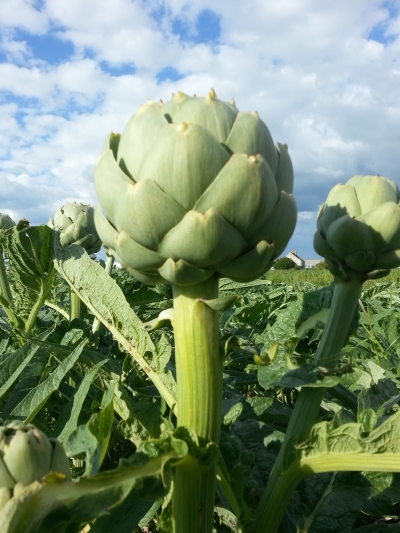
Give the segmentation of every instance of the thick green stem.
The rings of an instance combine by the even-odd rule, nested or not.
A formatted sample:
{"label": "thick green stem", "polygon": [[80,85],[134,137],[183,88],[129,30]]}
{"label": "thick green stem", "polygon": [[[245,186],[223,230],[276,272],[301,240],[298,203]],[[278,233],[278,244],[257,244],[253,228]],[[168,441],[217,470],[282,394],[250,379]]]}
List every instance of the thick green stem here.
{"label": "thick green stem", "polygon": [[[253,532],[258,533],[276,533],[288,503],[300,479],[295,480],[288,484],[284,471],[291,464],[294,443],[306,440],[312,427],[316,421],[321,403],[325,393],[326,388],[311,388],[303,387],[294,407],[282,446],[258,507]],[[315,363],[322,366],[332,368],[336,366],[341,351],[347,339],[350,326],[356,310],[362,287],[361,283],[351,283],[337,282],[335,288],[329,315],[315,358]]]}
{"label": "thick green stem", "polygon": [[[178,426],[187,426],[197,434],[200,446],[204,447],[211,442],[218,443],[220,434],[222,391],[222,358],[220,352],[219,313],[208,306],[203,300],[211,300],[218,297],[218,280],[212,279],[199,284],[186,287],[173,286],[174,306],[174,320],[175,354],[177,377]],[[176,466],[174,481],[173,512],[175,533],[212,533],[212,528],[217,463],[213,461],[209,464],[200,466],[194,458],[189,457]]]}
{"label": "thick green stem", "polygon": [[86,311],[86,307],[84,303],[76,293],[70,288],[70,322],[76,318],[83,319],[85,316]]}

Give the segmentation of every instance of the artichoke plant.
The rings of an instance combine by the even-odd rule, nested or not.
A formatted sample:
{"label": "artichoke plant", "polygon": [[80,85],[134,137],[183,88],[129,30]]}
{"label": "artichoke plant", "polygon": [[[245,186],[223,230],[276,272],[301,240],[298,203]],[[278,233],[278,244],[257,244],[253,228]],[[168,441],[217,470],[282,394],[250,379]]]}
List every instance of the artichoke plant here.
{"label": "artichoke plant", "polygon": [[[400,193],[396,183],[389,179],[379,176],[366,176],[356,175],[345,184],[336,185],[330,192],[318,215],[317,230],[314,237],[314,247],[317,253],[324,257],[328,267],[334,277],[334,291],[329,314],[313,362],[317,366],[334,370],[337,366],[344,346],[348,340],[350,327],[354,319],[362,289],[363,282],[368,279],[385,275],[394,267],[400,266]],[[291,489],[283,488],[284,468],[290,468],[287,461],[293,449],[293,443],[303,442],[309,439],[311,427],[315,423],[326,389],[322,386],[317,388],[302,387],[291,416],[278,457],[270,476],[256,515],[254,530],[277,531],[283,513],[296,485],[292,484]],[[278,495],[279,499],[274,499],[274,495]]]}
{"label": "artichoke plant", "polygon": [[[62,246],[66,245],[77,244],[81,246],[86,250],[88,254],[93,254],[99,251],[102,245],[102,242],[96,230],[94,219],[94,208],[89,205],[73,203],[68,203],[56,211],[53,220],[49,218],[48,226],[53,229],[60,232],[60,241]],[[83,319],[86,312],[86,308],[79,296],[70,289],[70,306],[69,317],[71,321],[77,318]]]}
{"label": "artichoke plant", "polygon": [[294,230],[297,212],[293,195],[293,169],[286,145],[279,144],[275,147],[268,128],[256,113],[239,112],[233,100],[229,102],[218,100],[213,90],[204,98],[190,97],[180,92],[166,104],[150,102],[141,107],[128,123],[122,136],[111,134],[107,139],[95,169],[95,184],[100,203],[95,212],[95,223],[100,236],[113,255],[141,281],[156,284],[164,279],[178,285],[196,284],[217,274],[238,281],[250,281],[262,275],[282,252]]}
{"label": "artichoke plant", "polygon": [[94,209],[89,205],[73,203],[68,203],[56,211],[53,219],[49,219],[48,226],[60,232],[60,241],[62,245],[78,244],[87,250],[87,254],[94,254],[100,250],[102,243],[97,233],[94,222]]}
{"label": "artichoke plant", "polygon": [[400,192],[395,182],[387,178],[379,176],[364,176],[356,175],[345,184],[338,184],[330,192],[318,215],[317,228],[314,238],[314,247],[317,253],[324,257],[332,273],[337,276],[364,276],[371,277],[383,274],[389,269],[400,266]]}
{"label": "artichoke plant", "polygon": [[[141,107],[128,123],[122,135],[109,134],[96,166],[95,185],[100,202],[95,211],[95,224],[101,238],[112,254],[142,282],[152,284],[165,280],[173,284],[175,356],[177,382],[177,424],[189,428],[196,433],[201,448],[220,442],[223,360],[220,353],[219,310],[222,304],[218,297],[218,279],[223,276],[242,282],[252,280],[264,274],[284,249],[295,228],[297,212],[293,195],[293,169],[286,145],[279,144],[275,147],[267,127],[256,113],[239,112],[234,103],[220,101],[213,90],[204,98],[190,97],[180,92],[167,103],[150,103]],[[203,466],[195,456],[176,466],[174,475],[173,514],[174,532],[202,531],[208,533],[212,531],[216,469],[216,457]]]}
{"label": "artichoke plant", "polygon": [[51,472],[56,472],[63,475],[67,480],[71,480],[69,461],[61,444],[55,439],[48,439],[44,433],[31,424],[25,425],[12,423],[7,426],[0,428],[0,510],[13,495],[13,491],[20,486],[26,486],[36,481],[40,481]]}

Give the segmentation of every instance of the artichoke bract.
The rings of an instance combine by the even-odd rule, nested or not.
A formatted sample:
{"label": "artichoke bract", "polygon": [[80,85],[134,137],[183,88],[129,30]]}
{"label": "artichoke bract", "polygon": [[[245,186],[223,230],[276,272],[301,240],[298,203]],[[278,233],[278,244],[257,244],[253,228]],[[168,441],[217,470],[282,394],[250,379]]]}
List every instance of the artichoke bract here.
{"label": "artichoke bract", "polygon": [[25,486],[37,481],[41,481],[49,472],[56,472],[63,475],[67,480],[71,480],[69,461],[61,444],[55,439],[48,439],[44,433],[31,424],[25,425],[12,423],[7,426],[0,428],[0,509],[13,495],[13,491],[17,484]]}
{"label": "artichoke bract", "polygon": [[95,210],[95,224],[100,236],[113,255],[142,282],[152,284],[165,280],[177,285],[186,286],[202,282],[214,275],[225,276],[237,281],[250,281],[265,273],[284,249],[294,230],[297,212],[293,195],[293,169],[286,145],[279,144],[275,147],[268,128],[256,113],[239,112],[234,103],[220,101],[213,90],[205,98],[191,97],[179,92],[168,103],[149,103],[141,107],[128,123],[122,135],[109,134],[96,166],[95,184],[100,203]]}
{"label": "artichoke bract", "polygon": [[53,219],[49,219],[48,224],[49,227],[60,232],[60,241],[62,245],[78,244],[87,250],[88,255],[98,252],[101,248],[102,242],[97,233],[94,222],[94,208],[89,205],[81,204],[75,203],[68,203],[56,211]]}
{"label": "artichoke bract", "polygon": [[400,266],[400,192],[394,180],[379,176],[364,176],[356,175],[345,184],[338,184],[330,192],[318,215],[317,230],[314,236],[314,247],[317,253],[325,258],[328,266],[333,274],[350,278],[354,275],[366,278],[383,275],[390,269]]}

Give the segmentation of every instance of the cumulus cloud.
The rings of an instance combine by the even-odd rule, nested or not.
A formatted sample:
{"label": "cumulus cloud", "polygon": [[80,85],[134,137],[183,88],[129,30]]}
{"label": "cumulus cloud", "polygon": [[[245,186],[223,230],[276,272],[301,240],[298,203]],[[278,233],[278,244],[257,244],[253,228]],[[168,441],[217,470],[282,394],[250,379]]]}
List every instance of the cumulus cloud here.
{"label": "cumulus cloud", "polygon": [[257,110],[268,126],[274,139],[288,144],[296,175],[295,194],[300,212],[298,226],[289,248],[297,250],[303,257],[314,257],[312,239],[317,211],[332,186],[357,174],[378,173],[393,178],[400,184],[400,91],[400,6],[398,1],[366,0],[362,2],[305,0],[272,2],[261,0],[199,0],[116,0],[112,3],[95,0],[10,0],[0,3],[0,185],[0,211],[31,219],[33,223],[45,222],[62,203],[73,200],[94,203],[93,168],[102,144],[109,131],[122,131],[128,119],[147,98],[168,100],[176,90],[203,95],[214,86],[219,97],[226,100],[234,97],[240,110]]}

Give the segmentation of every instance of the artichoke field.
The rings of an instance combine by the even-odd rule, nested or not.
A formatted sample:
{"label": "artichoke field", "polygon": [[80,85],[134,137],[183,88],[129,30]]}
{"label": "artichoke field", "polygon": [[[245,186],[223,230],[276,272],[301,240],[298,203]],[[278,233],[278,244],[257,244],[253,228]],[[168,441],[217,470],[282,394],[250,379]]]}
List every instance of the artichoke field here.
{"label": "artichoke field", "polygon": [[286,145],[279,144],[275,147],[268,128],[256,113],[239,112],[234,103],[220,101],[213,90],[204,98],[190,97],[180,92],[165,104],[151,102],[141,107],[128,123],[122,136],[111,134],[106,141],[95,170],[95,184],[100,203],[95,212],[95,221],[100,237],[116,258],[144,283],[155,284],[164,279],[178,285],[196,284],[217,274],[238,281],[250,281],[262,275],[282,252],[294,230],[297,212],[293,195],[293,169]]}

